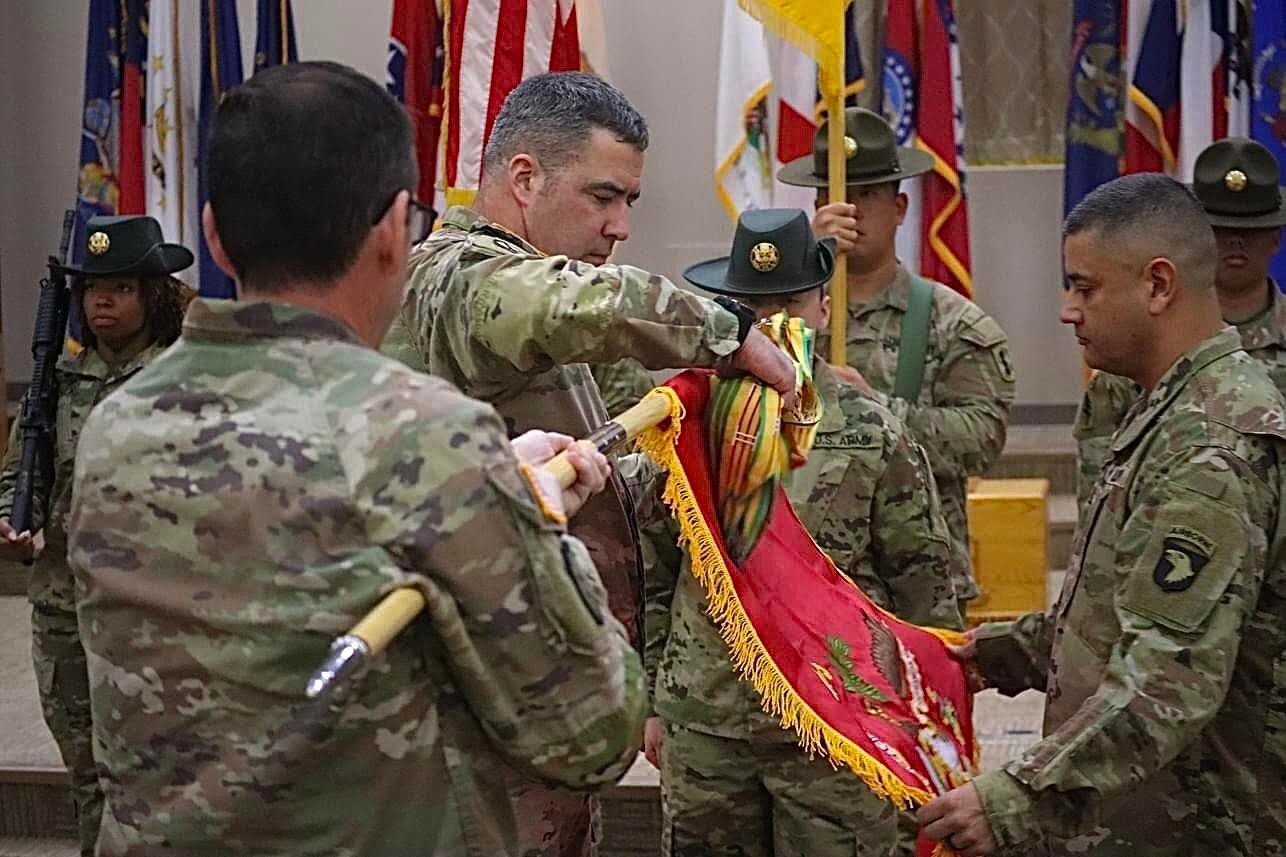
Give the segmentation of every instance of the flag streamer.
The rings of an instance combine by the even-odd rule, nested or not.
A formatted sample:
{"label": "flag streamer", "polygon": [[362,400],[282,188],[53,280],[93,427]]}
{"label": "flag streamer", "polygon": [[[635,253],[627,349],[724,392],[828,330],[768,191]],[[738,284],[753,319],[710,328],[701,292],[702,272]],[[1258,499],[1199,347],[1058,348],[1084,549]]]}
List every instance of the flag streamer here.
{"label": "flag streamer", "polygon": [[[961,645],[966,638],[958,632],[911,626],[876,606],[817,548],[780,490],[762,537],[744,563],[733,563],[717,521],[704,418],[711,401],[711,372],[689,369],[658,390],[668,399],[671,418],[639,436],[635,445],[668,473],[662,498],[675,518],[694,576],[707,596],[707,612],[717,625],[739,676],[753,686],[764,710],[793,732],[802,748],[852,770],[874,793],[903,807],[917,806],[966,781],[977,772],[978,749],[972,726],[972,696],[962,669],[943,644]],[[932,844],[921,840],[917,853],[936,853]]]}

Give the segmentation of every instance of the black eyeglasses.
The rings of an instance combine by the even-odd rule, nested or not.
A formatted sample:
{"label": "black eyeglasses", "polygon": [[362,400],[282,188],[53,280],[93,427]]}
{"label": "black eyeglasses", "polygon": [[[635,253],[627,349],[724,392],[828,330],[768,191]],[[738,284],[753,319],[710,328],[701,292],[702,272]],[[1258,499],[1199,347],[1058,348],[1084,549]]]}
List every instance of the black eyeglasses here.
{"label": "black eyeglasses", "polygon": [[412,197],[408,207],[408,236],[412,245],[418,244],[425,240],[431,233],[438,216],[436,211],[432,206],[427,205]]}
{"label": "black eyeglasses", "polygon": [[[438,216],[434,208],[419,201],[412,195],[409,201],[407,217],[408,239],[412,245],[418,244],[427,238],[431,232]],[[381,208],[372,221],[372,225],[379,223],[403,189],[398,189],[387,204]]]}

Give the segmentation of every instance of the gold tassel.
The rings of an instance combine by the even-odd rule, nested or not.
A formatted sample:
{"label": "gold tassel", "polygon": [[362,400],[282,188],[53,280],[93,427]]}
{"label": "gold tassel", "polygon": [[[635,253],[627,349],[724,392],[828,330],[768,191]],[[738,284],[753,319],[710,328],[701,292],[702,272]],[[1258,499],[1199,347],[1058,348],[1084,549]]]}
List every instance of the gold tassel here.
{"label": "gold tassel", "polygon": [[702,515],[675,448],[684,408],[672,388],[658,388],[670,399],[670,419],[664,428],[649,429],[636,439],[636,446],[668,473],[662,498],[680,526],[680,544],[688,549],[692,572],[707,595],[708,613],[720,628],[721,636],[729,648],[736,672],[752,684],[761,699],[761,707],[785,728],[794,732],[801,747],[811,756],[821,754],[835,767],[847,765],[875,794],[905,808],[921,805],[934,798],[929,792],[906,784],[880,761],[824,721],[788,683],[768,653],[742,606],[718,546]]}

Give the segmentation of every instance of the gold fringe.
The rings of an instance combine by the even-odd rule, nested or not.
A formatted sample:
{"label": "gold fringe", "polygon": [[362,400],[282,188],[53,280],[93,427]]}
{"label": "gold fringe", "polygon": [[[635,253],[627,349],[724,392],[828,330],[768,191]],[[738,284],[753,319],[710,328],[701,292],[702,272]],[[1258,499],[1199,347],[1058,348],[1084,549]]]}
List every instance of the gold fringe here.
{"label": "gold fringe", "polygon": [[843,63],[842,46],[839,53],[829,50],[811,29],[801,26],[789,15],[785,13],[771,0],[738,0],[739,6],[750,15],[760,21],[762,25],[815,59],[822,74],[832,75],[834,71],[832,67]]}
{"label": "gold fringe", "polygon": [[735,669],[758,692],[763,710],[795,733],[800,746],[811,756],[822,753],[834,767],[846,765],[877,795],[905,808],[924,804],[934,797],[926,791],[906,784],[885,765],[830,725],[792,688],[769,655],[737,596],[730,574],[712,534],[699,509],[674,445],[680,433],[684,409],[676,393],[668,387],[657,388],[669,398],[670,418],[665,428],[651,428],[638,436],[635,445],[668,472],[663,499],[680,527],[680,544],[688,549],[692,572],[706,592],[709,616],[715,621],[730,652]]}

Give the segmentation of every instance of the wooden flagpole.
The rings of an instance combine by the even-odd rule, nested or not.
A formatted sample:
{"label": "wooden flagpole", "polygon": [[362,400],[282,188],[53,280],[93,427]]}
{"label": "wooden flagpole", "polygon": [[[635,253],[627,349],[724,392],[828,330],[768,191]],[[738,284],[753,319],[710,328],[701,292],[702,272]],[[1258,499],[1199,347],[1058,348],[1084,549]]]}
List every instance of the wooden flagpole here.
{"label": "wooden flagpole", "polygon": [[[333,643],[325,662],[314,672],[307,685],[306,694],[311,699],[334,691],[365,661],[385,648],[426,606],[425,597],[416,589],[408,587],[394,590],[387,595],[346,634]],[[616,448],[645,430],[662,422],[670,416],[669,398],[654,389],[639,402],[581,441],[602,452]],[[569,487],[576,479],[576,472],[564,453],[560,453],[541,467],[551,473],[562,487]]]}
{"label": "wooden flagpole", "polygon": [[[842,49],[834,58],[835,68],[821,70],[823,82],[829,77],[831,82],[825,93],[828,118],[828,181],[829,203],[846,202],[846,167],[847,155],[845,143],[845,74],[844,53]],[[831,304],[830,325],[830,363],[837,365],[847,365],[846,352],[847,320],[847,272],[846,257],[841,251],[836,254],[834,273],[830,287]],[[840,13],[835,22],[841,36],[845,31],[846,16],[850,13],[846,4],[840,4]]]}

